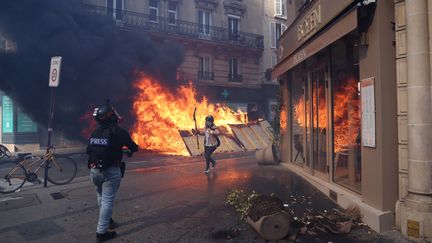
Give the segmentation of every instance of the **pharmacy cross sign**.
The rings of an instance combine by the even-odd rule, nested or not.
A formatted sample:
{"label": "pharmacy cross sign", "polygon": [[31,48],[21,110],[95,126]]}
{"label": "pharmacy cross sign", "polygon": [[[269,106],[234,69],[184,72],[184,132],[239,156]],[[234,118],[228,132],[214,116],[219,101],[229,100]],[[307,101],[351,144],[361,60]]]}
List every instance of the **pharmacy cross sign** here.
{"label": "pharmacy cross sign", "polygon": [[224,99],[228,99],[227,98],[230,94],[225,88],[224,91],[221,93],[224,98]]}

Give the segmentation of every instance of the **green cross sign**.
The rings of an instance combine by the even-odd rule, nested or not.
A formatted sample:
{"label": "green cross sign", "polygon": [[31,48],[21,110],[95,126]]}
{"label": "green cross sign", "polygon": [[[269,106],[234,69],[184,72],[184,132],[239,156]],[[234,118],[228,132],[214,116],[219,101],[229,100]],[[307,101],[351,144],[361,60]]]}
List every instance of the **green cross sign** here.
{"label": "green cross sign", "polygon": [[224,99],[228,99],[227,98],[230,94],[225,88],[224,91],[221,93],[224,98]]}

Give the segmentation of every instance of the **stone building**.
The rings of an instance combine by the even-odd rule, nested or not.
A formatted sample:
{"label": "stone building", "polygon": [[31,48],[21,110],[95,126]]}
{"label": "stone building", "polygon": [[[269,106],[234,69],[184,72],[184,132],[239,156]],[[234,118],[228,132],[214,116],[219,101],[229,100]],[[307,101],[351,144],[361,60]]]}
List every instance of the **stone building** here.
{"label": "stone building", "polygon": [[[146,33],[155,42],[173,41],[184,47],[185,59],[177,72],[186,80],[192,80],[196,86],[199,94],[207,96],[211,103],[223,103],[237,110],[247,111],[250,119],[265,118],[272,121],[278,106],[277,93],[280,83],[271,79],[269,70],[277,63],[277,39],[285,29],[287,20],[286,0],[255,0],[251,1],[233,0],[82,0],[82,12],[89,14],[100,14],[112,16],[118,27],[128,31],[134,31]],[[11,124],[7,128],[0,126],[0,142],[8,145],[12,148],[17,145],[24,148],[28,143],[33,147],[37,147],[41,144],[46,144],[45,129],[34,123],[26,116],[19,115],[19,108],[14,105],[12,100],[5,96],[0,92],[0,110],[5,103],[7,107],[0,114],[0,122]],[[54,136],[54,145],[67,145],[64,136]],[[7,42],[2,40],[0,44],[0,48],[7,48]],[[25,132],[21,128],[21,123],[26,125]]]}
{"label": "stone building", "polygon": [[195,81],[199,94],[207,96],[211,102],[223,103],[237,110],[247,111],[251,120],[259,118],[273,119],[274,111],[277,106],[276,94],[278,87],[277,80],[271,80],[269,70],[277,61],[277,37],[281,35],[286,25],[286,5],[284,0],[258,1],[218,0],[84,0],[84,9],[89,12],[99,14],[109,14],[117,21],[120,28],[146,32],[156,42],[174,41],[182,45],[185,51],[185,60],[178,70],[183,79]]}
{"label": "stone building", "polygon": [[430,27],[432,2],[424,0],[388,1],[314,0],[310,1],[288,1],[289,26],[279,41],[280,60],[272,72],[273,78],[279,78],[282,85],[286,125],[283,130],[282,156],[285,165],[309,181],[341,206],[358,205],[364,221],[378,233],[390,229],[396,225],[406,237],[419,242],[432,240],[432,152],[431,63],[430,41],[432,32]]}

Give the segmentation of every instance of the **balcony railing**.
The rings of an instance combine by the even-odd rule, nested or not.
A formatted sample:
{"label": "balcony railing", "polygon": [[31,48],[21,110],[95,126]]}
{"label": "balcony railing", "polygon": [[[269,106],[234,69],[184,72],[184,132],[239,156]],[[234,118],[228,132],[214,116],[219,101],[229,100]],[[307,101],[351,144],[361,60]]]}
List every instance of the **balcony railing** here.
{"label": "balcony railing", "polygon": [[262,50],[264,46],[263,36],[261,35],[244,32],[236,32],[235,34],[231,32],[226,28],[211,26],[200,25],[200,24],[176,19],[175,24],[173,24],[173,19],[157,16],[151,16],[148,14],[140,13],[129,11],[124,11],[114,10],[109,8],[87,4],[82,4],[82,12],[86,14],[109,15],[116,19],[117,23],[121,26],[125,28],[140,30],[149,32],[153,32],[173,35],[196,39],[202,39],[227,44],[235,45]]}
{"label": "balcony railing", "polygon": [[229,74],[228,77],[229,81],[232,82],[242,82],[243,80],[242,75],[238,74]]}
{"label": "balcony railing", "polygon": [[205,72],[199,71],[198,74],[198,79],[201,80],[214,80],[214,72]]}

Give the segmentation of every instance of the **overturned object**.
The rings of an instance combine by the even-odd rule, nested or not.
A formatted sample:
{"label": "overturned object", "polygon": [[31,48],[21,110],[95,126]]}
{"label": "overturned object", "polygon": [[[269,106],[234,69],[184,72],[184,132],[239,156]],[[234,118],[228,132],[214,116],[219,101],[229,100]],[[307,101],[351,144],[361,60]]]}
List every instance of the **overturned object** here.
{"label": "overturned object", "polygon": [[287,236],[290,228],[290,222],[289,215],[285,211],[281,211],[270,215],[261,217],[258,221],[254,221],[249,217],[247,218],[247,222],[261,235],[263,239],[268,240],[279,240]]}
{"label": "overturned object", "polygon": [[[238,125],[228,125],[228,127],[219,127],[222,133],[219,137],[221,142],[221,146],[217,148],[216,153],[238,152],[245,151],[252,151],[265,148],[271,145],[271,135],[270,133],[271,127],[267,120],[260,120],[262,121]],[[192,156],[202,155],[204,151],[204,129],[198,129],[198,131],[183,130],[179,131],[189,153]],[[197,145],[197,136],[198,138],[198,142],[200,146]]]}
{"label": "overturned object", "polygon": [[290,217],[288,213],[283,209],[283,204],[281,200],[275,197],[269,196],[259,196],[253,200],[248,212],[247,222],[260,234],[263,239],[268,240],[279,240],[287,236],[290,229]]}

